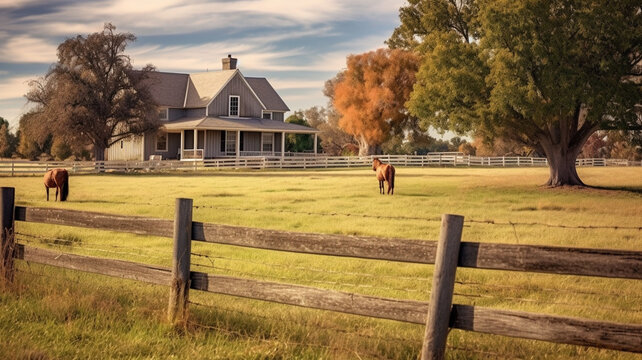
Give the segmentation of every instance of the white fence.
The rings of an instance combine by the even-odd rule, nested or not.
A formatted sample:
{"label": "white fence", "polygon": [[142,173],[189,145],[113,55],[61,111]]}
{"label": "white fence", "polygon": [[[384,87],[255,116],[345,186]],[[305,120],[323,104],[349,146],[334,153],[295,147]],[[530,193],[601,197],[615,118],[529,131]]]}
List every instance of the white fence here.
{"label": "white fence", "polygon": [[[220,168],[247,168],[258,169],[281,168],[329,168],[362,167],[371,166],[373,156],[360,157],[356,156],[312,156],[268,157],[250,157],[211,159],[194,161],[160,160],[141,161],[63,162],[46,162],[19,160],[0,161],[0,175],[14,176],[18,175],[41,174],[52,168],[65,168],[74,173],[125,172],[158,172],[179,170],[184,171],[199,171]],[[546,158],[520,157],[481,157],[464,155],[459,153],[431,153],[426,155],[382,155],[376,156],[384,162],[399,166],[424,167],[430,166],[435,167],[543,167],[548,166]],[[577,159],[577,166],[642,166],[642,161],[632,161],[616,159],[590,158],[592,159]]]}

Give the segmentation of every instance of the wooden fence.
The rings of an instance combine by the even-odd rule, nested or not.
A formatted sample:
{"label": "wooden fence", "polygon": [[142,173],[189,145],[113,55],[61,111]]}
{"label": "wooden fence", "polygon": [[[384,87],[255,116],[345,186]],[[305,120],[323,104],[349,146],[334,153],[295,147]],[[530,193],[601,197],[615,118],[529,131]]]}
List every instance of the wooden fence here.
{"label": "wooden fence", "polygon": [[[13,257],[30,262],[170,286],[171,297],[168,312],[171,319],[181,322],[187,312],[189,289],[306,307],[426,325],[422,359],[443,359],[448,328],[560,343],[642,353],[642,325],[617,323],[465,305],[451,304],[455,272],[458,267],[632,279],[642,280],[642,252],[615,250],[465,242],[460,242],[463,218],[455,215],[443,215],[439,242],[395,238],[299,233],[204,223],[192,221],[192,199],[176,199],[175,221],[168,220],[49,208],[14,206],[14,188],[2,188],[0,214],[3,226],[12,229],[14,220],[59,225],[63,225],[174,238],[173,269],[132,262],[69,254],[18,244]],[[197,241],[290,252],[425,264],[435,264],[430,302],[376,297],[304,286],[240,278],[190,271],[190,241]]]}
{"label": "wooden fence", "polygon": [[[226,168],[232,169],[243,168],[265,169],[288,168],[338,168],[371,166],[373,156],[360,157],[356,156],[314,156],[310,154],[306,156],[270,157],[266,156],[212,159],[193,161],[163,160],[135,161],[106,161],[96,162],[88,161],[80,162],[54,161],[46,162],[19,160],[12,160],[0,161],[0,175],[6,175],[13,176],[18,175],[41,174],[52,168],[67,168],[71,173],[82,174],[108,172],[152,172],[177,171],[199,171]],[[480,157],[465,155],[458,153],[431,153],[426,155],[383,155],[377,156],[383,161],[398,166],[427,167],[548,167],[547,158],[519,157]],[[642,161],[631,161],[619,159],[610,159],[597,158],[593,159],[577,159],[576,166],[642,166]]]}

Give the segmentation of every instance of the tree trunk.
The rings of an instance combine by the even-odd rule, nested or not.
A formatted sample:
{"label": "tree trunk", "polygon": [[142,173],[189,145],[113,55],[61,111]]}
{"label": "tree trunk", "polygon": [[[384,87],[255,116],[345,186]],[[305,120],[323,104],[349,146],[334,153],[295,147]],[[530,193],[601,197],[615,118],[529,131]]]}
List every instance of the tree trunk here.
{"label": "tree trunk", "polygon": [[98,145],[94,144],[94,154],[95,168],[98,172],[102,172],[101,173],[105,171],[105,167],[103,162],[105,158],[105,155],[104,157],[106,147],[102,145]]}
{"label": "tree trunk", "polygon": [[556,144],[555,145],[543,146],[548,162],[550,175],[549,179],[545,185],[554,187],[566,185],[585,186],[579,177],[576,170],[576,160],[581,148],[574,147],[571,148]]}
{"label": "tree trunk", "polygon": [[357,140],[358,140],[359,146],[359,156],[366,156],[379,154],[381,151],[380,146],[375,144],[369,144],[367,140],[366,140],[364,136],[360,136]]}
{"label": "tree trunk", "polygon": [[97,161],[104,161],[105,159],[105,151],[106,147],[99,145],[94,144],[94,160]]}

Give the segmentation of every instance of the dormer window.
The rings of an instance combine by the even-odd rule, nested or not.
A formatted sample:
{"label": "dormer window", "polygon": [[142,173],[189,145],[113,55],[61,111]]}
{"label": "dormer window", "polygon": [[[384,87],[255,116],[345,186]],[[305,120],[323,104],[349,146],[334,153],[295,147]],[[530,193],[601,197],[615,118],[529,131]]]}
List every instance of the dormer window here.
{"label": "dormer window", "polygon": [[230,96],[229,99],[229,116],[239,116],[240,102],[240,96]]}
{"label": "dormer window", "polygon": [[265,119],[270,119],[271,121],[272,117],[272,112],[268,112],[264,111],[262,113],[262,118]]}
{"label": "dormer window", "polygon": [[159,120],[168,120],[168,109],[166,108],[162,108],[160,109],[158,114]]}

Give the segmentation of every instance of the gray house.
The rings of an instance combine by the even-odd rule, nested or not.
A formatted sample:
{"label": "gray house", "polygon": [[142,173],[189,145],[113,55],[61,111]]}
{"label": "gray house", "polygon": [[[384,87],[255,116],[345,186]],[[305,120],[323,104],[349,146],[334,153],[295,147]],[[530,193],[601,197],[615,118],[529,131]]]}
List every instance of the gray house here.
{"label": "gray house", "polygon": [[318,129],[284,122],[284,115],[289,109],[271,85],[265,78],[245,77],[236,67],[237,60],[229,55],[222,59],[223,69],[218,71],[190,74],[155,72],[150,80],[152,94],[159,107],[159,118],[162,124],[158,131],[123,140],[111,146],[106,152],[106,160],[145,160],[153,156],[165,159],[197,160],[212,158],[254,156],[285,156],[285,134],[310,134],[314,136],[314,149],[309,149],[316,153]]}

